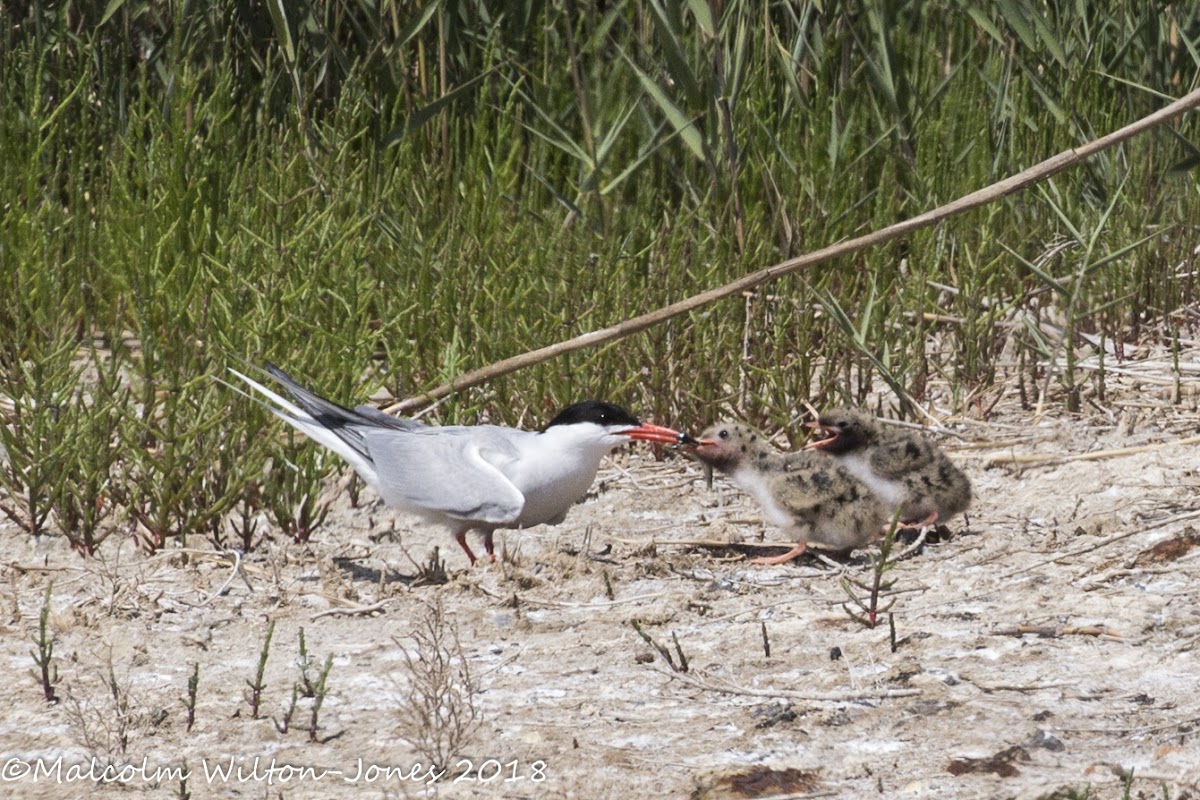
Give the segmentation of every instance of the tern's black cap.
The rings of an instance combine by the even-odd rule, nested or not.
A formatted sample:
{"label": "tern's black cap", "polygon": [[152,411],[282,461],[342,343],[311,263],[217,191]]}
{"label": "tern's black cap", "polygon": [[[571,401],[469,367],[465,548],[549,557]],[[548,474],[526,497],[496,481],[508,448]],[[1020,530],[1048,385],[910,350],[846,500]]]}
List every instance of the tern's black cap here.
{"label": "tern's black cap", "polygon": [[632,427],[639,427],[642,423],[626,409],[611,403],[595,400],[587,400],[567,406],[547,424],[545,430],[557,425],[564,425],[589,422],[604,426],[626,425]]}

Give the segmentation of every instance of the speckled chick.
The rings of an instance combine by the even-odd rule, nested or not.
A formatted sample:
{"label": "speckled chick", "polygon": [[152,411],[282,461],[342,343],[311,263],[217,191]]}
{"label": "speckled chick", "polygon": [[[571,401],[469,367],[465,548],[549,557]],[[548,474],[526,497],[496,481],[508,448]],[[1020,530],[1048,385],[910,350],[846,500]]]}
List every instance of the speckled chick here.
{"label": "speckled chick", "polygon": [[873,416],[857,410],[840,408],[823,413],[812,426],[826,433],[829,437],[808,444],[805,450],[818,450],[834,457],[837,463],[869,487],[883,502],[890,514],[900,511],[900,522],[910,526],[924,526],[946,521],[967,510],[972,498],[971,482],[932,441],[915,432],[882,426]]}
{"label": "speckled chick", "polygon": [[761,435],[744,425],[736,422],[720,422],[707,429],[696,444],[684,448],[706,465],[728,475],[732,482],[757,500],[768,520],[796,538],[801,544],[779,557],[756,559],[756,563],[784,563],[802,554],[809,543],[836,550],[847,550],[863,546],[876,538],[889,518],[885,507],[866,486],[833,460],[819,454],[802,451],[783,454],[768,444]]}

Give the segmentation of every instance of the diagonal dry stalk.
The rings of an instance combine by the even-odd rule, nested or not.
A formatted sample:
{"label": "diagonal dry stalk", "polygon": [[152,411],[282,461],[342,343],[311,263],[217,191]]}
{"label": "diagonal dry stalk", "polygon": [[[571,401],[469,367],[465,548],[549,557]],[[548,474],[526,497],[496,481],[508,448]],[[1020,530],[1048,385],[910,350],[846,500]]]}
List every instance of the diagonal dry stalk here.
{"label": "diagonal dry stalk", "polygon": [[899,238],[996,201],[1049,178],[1103,151],[1163,124],[1200,105],[1200,90],[1196,90],[1165,107],[1131,124],[1079,147],[1066,150],[1014,175],[968,194],[935,209],[860,237],[835,244],[757,271],[735,281],[608,327],[508,358],[463,374],[427,392],[391,405],[385,410],[391,413],[421,408],[436,400],[462,390],[546,361],[561,355],[624,338],[683,314],[817,264]]}

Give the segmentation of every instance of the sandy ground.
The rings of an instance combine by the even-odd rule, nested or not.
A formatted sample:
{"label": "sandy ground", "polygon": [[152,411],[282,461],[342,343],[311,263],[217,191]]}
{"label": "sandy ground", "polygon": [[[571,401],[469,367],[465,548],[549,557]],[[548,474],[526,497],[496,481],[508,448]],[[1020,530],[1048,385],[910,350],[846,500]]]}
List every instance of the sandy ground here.
{"label": "sandy ground", "polygon": [[[594,492],[562,526],[501,534],[507,557],[499,564],[471,569],[448,535],[371,507],[351,510],[341,498],[316,541],[251,554],[236,575],[230,558],[216,553],[141,555],[128,542],[86,562],[53,538],[34,543],[10,524],[0,526],[0,638],[7,679],[0,684],[0,796],[27,798],[549,797],[554,798],[687,797],[1200,798],[1200,547],[1196,444],[1177,443],[1197,431],[1195,412],[1150,398],[1113,411],[1035,421],[1018,410],[956,428],[965,438],[942,440],[975,483],[977,502],[948,536],[915,550],[891,570],[895,648],[886,623],[871,629],[847,616],[845,580],[870,581],[869,550],[838,564],[809,557],[787,566],[754,567],[737,551],[674,542],[777,539],[748,499],[719,479],[709,491],[696,465],[675,457],[658,461],[645,449],[620,453],[605,465]],[[429,752],[405,709],[436,659],[411,636],[427,624],[459,643],[472,677],[477,725],[444,726],[470,733],[441,782],[425,785]],[[307,734],[313,701],[301,697],[287,733],[278,730],[299,678],[299,629],[303,628],[314,675],[333,656],[315,742]],[[60,703],[45,703],[31,653],[48,581]],[[246,700],[271,620],[275,623],[259,719]],[[445,585],[420,585],[412,579],[434,545],[440,545],[451,576]],[[634,622],[678,662],[681,650],[689,669],[677,672],[638,635]],[[199,664],[194,728],[186,730],[187,683]],[[1113,448],[1146,448],[1107,458],[1097,453]],[[118,781],[96,784],[106,764]]]}

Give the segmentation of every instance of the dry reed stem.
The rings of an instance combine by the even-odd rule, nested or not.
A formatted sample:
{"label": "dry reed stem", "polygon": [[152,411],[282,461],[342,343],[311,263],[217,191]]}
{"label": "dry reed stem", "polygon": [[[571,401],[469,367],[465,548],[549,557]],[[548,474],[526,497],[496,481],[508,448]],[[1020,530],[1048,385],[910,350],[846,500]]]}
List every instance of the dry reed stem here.
{"label": "dry reed stem", "polygon": [[425,393],[393,404],[385,409],[389,414],[416,409],[459,391],[546,361],[563,354],[621,339],[652,327],[660,323],[808,267],[901,237],[993,202],[1053,176],[1100,152],[1167,122],[1176,116],[1200,105],[1200,90],[1196,90],[1163,108],[1122,128],[1079,147],[1066,150],[1019,173],[968,194],[940,207],[863,236],[838,243],[762,269],[723,286],[706,291],[656,310],[577,337],[520,354],[463,374]]}

